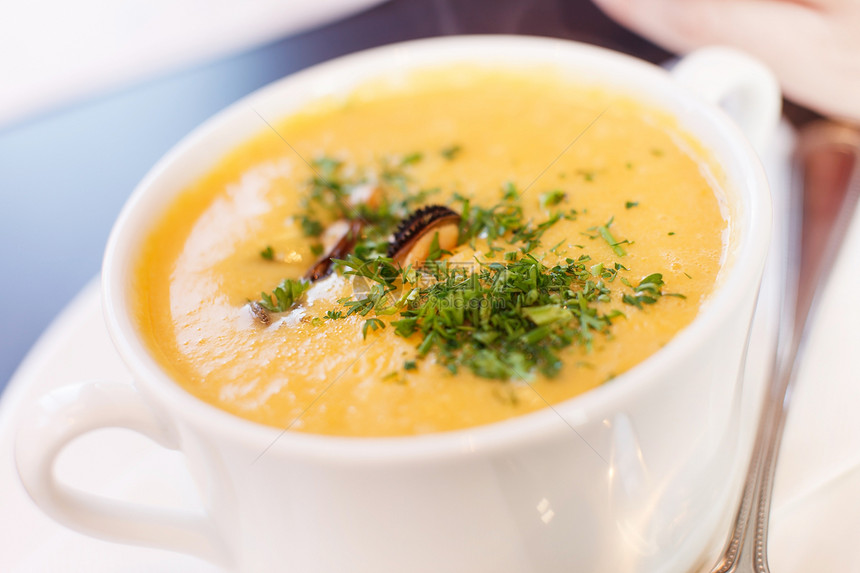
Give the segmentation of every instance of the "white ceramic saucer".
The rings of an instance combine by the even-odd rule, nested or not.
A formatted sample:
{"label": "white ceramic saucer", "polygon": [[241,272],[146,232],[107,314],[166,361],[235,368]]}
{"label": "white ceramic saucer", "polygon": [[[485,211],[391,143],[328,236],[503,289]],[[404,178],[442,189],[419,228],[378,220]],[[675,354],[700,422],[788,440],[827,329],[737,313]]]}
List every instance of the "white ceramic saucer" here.
{"label": "white ceramic saucer", "polygon": [[[860,353],[856,352],[857,335],[846,316],[860,317],[860,299],[853,293],[860,271],[850,263],[860,257],[860,226],[855,226],[826,298],[795,398],[779,469],[771,546],[771,568],[777,573],[820,571],[860,572],[860,552],[854,539],[860,523],[860,416],[855,415],[860,401],[860,384],[851,384],[851,375],[860,365]],[[112,347],[102,317],[97,280],[87,286],[40,339],[11,382],[0,403],[0,570],[7,573],[102,572],[216,573],[218,569],[194,558],[159,550],[126,546],[93,539],[62,527],[43,515],[26,495],[15,473],[12,452],[17,417],[27,404],[55,387],[90,379],[129,380],[130,376]],[[56,469],[61,479],[91,491],[144,503],[185,506],[197,505],[196,491],[184,468],[181,456],[161,449],[141,437],[122,430],[103,430],[79,439],[60,459]],[[765,309],[757,319],[748,373],[754,383],[760,382],[766,360],[765,349],[773,329],[773,308]],[[788,184],[787,158],[793,137],[784,125],[776,145],[765,160],[776,193]]]}

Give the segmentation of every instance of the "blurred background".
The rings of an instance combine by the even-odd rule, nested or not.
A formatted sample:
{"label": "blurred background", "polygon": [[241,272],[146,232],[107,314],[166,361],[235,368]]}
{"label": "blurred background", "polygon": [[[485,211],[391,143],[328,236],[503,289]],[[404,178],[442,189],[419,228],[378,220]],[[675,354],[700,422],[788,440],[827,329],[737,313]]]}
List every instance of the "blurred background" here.
{"label": "blurred background", "polygon": [[0,269],[0,337],[0,391],[40,334],[77,292],[99,273],[101,257],[111,225],[129,194],[154,162],[189,131],[218,110],[271,81],[321,61],[366,48],[416,38],[450,34],[505,33],[563,37],[600,45],[660,63],[672,55],[614,23],[588,0],[255,0],[250,2],[234,0],[80,0],[71,3],[39,0],[30,3],[10,2],[0,5]]}

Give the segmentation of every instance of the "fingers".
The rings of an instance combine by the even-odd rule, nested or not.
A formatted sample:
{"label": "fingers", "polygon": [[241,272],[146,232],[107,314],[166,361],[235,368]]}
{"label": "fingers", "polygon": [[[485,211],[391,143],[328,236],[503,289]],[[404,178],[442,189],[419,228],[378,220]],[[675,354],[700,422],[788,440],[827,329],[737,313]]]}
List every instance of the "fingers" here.
{"label": "fingers", "polygon": [[613,18],[667,49],[683,54],[700,46],[720,44],[737,47],[761,59],[775,72],[786,94],[800,103],[827,114],[860,118],[860,33],[860,12],[855,4],[848,5],[839,0],[820,0],[804,4],[796,0],[594,0],[597,4]]}
{"label": "fingers", "polygon": [[794,2],[775,0],[595,0],[605,11],[618,21],[663,46],[677,52],[686,52],[697,47],[714,44],[729,44],[750,51],[753,46],[759,51],[773,45],[797,40],[797,34],[805,34],[810,26],[817,27],[815,20],[819,19],[819,11]]}

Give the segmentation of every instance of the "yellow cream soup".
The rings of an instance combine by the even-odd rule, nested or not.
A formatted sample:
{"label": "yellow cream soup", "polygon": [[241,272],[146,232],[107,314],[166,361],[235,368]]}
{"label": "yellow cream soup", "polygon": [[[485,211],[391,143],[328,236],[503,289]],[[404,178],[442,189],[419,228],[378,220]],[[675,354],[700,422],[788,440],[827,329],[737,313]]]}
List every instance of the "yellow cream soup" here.
{"label": "yellow cream soup", "polygon": [[[664,112],[642,106],[624,96],[568,82],[549,71],[513,72],[449,69],[395,85],[370,85],[342,100],[319,102],[291,118],[261,125],[261,133],[219,161],[208,174],[178,196],[147,239],[136,270],[137,321],[156,358],[181,386],[202,400],[249,420],[296,431],[348,436],[396,436],[451,430],[499,421],[558,403],[609,381],[657,351],[693,319],[715,283],[723,254],[727,226],[720,193],[707,175],[708,159]],[[463,206],[454,202],[455,193],[486,209],[498,204],[512,184],[524,219],[536,225],[557,212],[569,214],[547,229],[531,253],[548,267],[571,259],[618,270],[612,281],[595,275],[611,292],[608,302],[598,302],[602,312],[621,311],[606,332],[595,333],[590,347],[577,342],[557,351],[563,366],[551,377],[534,368],[505,380],[486,378],[461,364],[454,375],[435,349],[422,358],[416,350],[423,336],[400,337],[390,323],[400,317],[355,314],[334,320],[324,318],[328,311],[347,313],[341,299],[355,298],[352,279],[338,271],[312,285],[286,313],[274,313],[268,326],[255,320],[248,303],[275,288],[283,278],[300,278],[317,259],[301,225],[313,172],[308,164],[320,157],[338,158],[345,174],[404,161],[409,189],[439,189],[417,203]],[[500,239],[493,243],[502,250],[491,252],[485,236],[441,256],[466,263],[501,261],[518,247]],[[622,301],[650,273],[663,274],[662,292],[682,294],[639,305]],[[381,321],[367,328],[368,317]],[[327,225],[332,217],[318,213]]]}

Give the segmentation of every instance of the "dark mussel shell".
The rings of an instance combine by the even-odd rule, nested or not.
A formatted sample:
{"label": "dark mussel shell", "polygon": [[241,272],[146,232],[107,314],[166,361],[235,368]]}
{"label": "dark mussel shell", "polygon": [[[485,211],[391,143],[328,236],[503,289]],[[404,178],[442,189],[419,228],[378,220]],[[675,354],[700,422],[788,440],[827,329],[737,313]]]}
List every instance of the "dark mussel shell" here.
{"label": "dark mussel shell", "polygon": [[460,215],[448,207],[440,205],[428,205],[417,210],[401,222],[394,234],[393,238],[389,244],[387,252],[388,257],[396,258],[413,243],[424,234],[444,223],[460,222]]}

